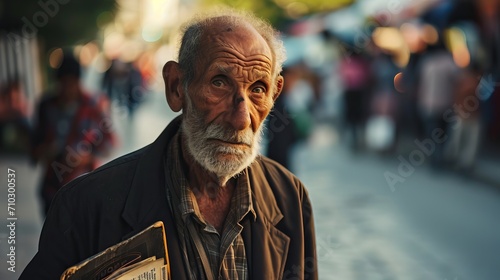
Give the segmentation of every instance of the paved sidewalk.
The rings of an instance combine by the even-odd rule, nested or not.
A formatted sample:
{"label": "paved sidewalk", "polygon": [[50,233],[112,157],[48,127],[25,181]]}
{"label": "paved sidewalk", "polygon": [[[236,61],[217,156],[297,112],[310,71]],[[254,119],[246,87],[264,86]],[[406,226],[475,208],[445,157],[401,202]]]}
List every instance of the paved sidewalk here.
{"label": "paved sidewalk", "polygon": [[500,272],[497,261],[500,248],[500,224],[497,217],[500,212],[500,190],[481,181],[462,177],[450,172],[438,173],[423,165],[415,168],[414,172],[401,183],[391,188],[384,176],[385,172],[396,172],[399,162],[396,155],[383,157],[367,153],[352,154],[340,141],[337,131],[328,125],[319,125],[308,142],[300,145],[294,154],[295,172],[308,187],[314,209],[316,221],[320,279],[363,280],[367,279],[442,280],[496,280]]}
{"label": "paved sidewalk", "polygon": [[491,144],[487,144],[483,149],[479,155],[477,160],[477,164],[476,168],[474,172],[474,177],[478,180],[499,188],[500,188],[500,144],[495,147]]}

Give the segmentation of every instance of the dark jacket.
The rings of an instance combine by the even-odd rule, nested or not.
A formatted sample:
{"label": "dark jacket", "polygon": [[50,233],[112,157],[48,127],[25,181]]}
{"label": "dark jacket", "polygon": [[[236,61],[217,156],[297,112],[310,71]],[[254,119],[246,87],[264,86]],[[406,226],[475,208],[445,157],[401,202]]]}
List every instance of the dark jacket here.
{"label": "dark jacket", "polygon": [[[65,269],[135,234],[158,220],[162,220],[165,224],[172,280],[188,279],[182,257],[175,225],[166,197],[165,178],[162,159],[169,141],[178,130],[180,122],[179,117],[167,127],[155,142],[135,152],[117,159],[86,175],[79,177],[64,187],[57,193],[42,230],[38,252],[23,272],[20,279],[57,279]],[[250,218],[243,221],[243,233],[249,265],[250,279],[317,279],[317,267],[314,228],[312,210],[307,192],[301,182],[291,173],[276,163],[264,157],[259,157],[246,171],[252,191],[252,197],[257,217],[256,221]]]}

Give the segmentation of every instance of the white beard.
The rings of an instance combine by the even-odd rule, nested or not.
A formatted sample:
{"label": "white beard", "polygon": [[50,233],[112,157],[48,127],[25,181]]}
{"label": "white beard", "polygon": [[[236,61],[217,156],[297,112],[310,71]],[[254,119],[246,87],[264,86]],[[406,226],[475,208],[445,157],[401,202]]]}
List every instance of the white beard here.
{"label": "white beard", "polygon": [[[184,113],[181,129],[187,143],[187,150],[197,163],[210,172],[216,175],[223,186],[232,177],[237,175],[253,162],[259,153],[262,134],[262,126],[254,133],[250,127],[244,131],[234,131],[214,123],[206,125],[202,114],[195,109],[187,93],[186,94],[187,107]],[[237,146],[227,145],[213,139],[218,139],[227,142],[235,142],[247,144],[243,147]]]}

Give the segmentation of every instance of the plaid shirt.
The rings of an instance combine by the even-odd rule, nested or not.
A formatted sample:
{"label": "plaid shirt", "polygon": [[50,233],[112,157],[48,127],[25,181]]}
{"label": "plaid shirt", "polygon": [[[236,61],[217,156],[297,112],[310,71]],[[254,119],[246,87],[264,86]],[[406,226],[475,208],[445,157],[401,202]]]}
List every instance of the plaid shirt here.
{"label": "plaid shirt", "polygon": [[[168,157],[165,157],[165,168],[167,188],[167,196],[169,204],[173,212],[180,241],[184,256],[184,261],[187,265],[191,279],[206,279],[205,271],[194,242],[198,240],[202,244],[208,259],[214,279],[248,279],[247,262],[244,241],[241,234],[243,227],[240,223],[248,213],[255,219],[256,215],[252,204],[250,188],[246,174],[242,174],[238,178],[228,214],[221,234],[211,225],[204,220],[200,211],[195,197],[189,186],[182,164],[179,133],[177,133],[168,147]],[[188,228],[188,223],[194,223],[196,231],[193,235]]]}
{"label": "plaid shirt", "polygon": [[[45,199],[51,200],[59,188],[73,179],[84,173],[91,171],[99,165],[98,158],[99,154],[108,152],[113,145],[114,141],[114,135],[109,128],[103,126],[107,117],[98,104],[90,95],[89,93],[83,92],[75,106],[74,111],[70,113],[60,106],[57,96],[46,98],[41,102],[38,108],[37,124],[34,130],[32,149],[35,150],[45,145],[54,145],[58,147],[58,154],[44,163],[45,173],[43,177],[42,190],[42,194]],[[86,164],[82,164],[75,160],[68,160],[85,154],[90,152],[91,160]],[[81,153],[84,146],[85,153]],[[60,129],[65,127],[68,129]]]}

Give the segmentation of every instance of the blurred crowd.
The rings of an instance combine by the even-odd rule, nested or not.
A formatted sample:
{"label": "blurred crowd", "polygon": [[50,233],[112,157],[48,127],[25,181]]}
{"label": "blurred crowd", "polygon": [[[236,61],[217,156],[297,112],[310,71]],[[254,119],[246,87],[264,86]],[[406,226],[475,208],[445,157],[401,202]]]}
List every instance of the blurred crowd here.
{"label": "blurred crowd", "polygon": [[[290,160],[285,157],[298,141],[305,139],[311,130],[302,127],[325,120],[325,107],[327,120],[333,120],[352,152],[371,151],[385,154],[404,153],[416,149],[422,150],[434,167],[473,172],[478,154],[488,149],[498,149],[500,142],[500,19],[500,1],[494,0],[472,1],[468,0],[446,1],[434,1],[434,3],[418,12],[411,8],[401,11],[397,20],[387,20],[387,13],[375,14],[363,22],[362,26],[349,31],[348,37],[327,26],[326,17],[309,19],[291,26],[287,32],[287,37],[298,36],[304,38],[309,49],[314,49],[314,38],[320,38],[320,50],[290,61],[284,75],[287,87],[277,103],[274,114],[267,126],[271,147],[267,154],[285,164]],[[325,57],[315,63],[319,56]]]}

